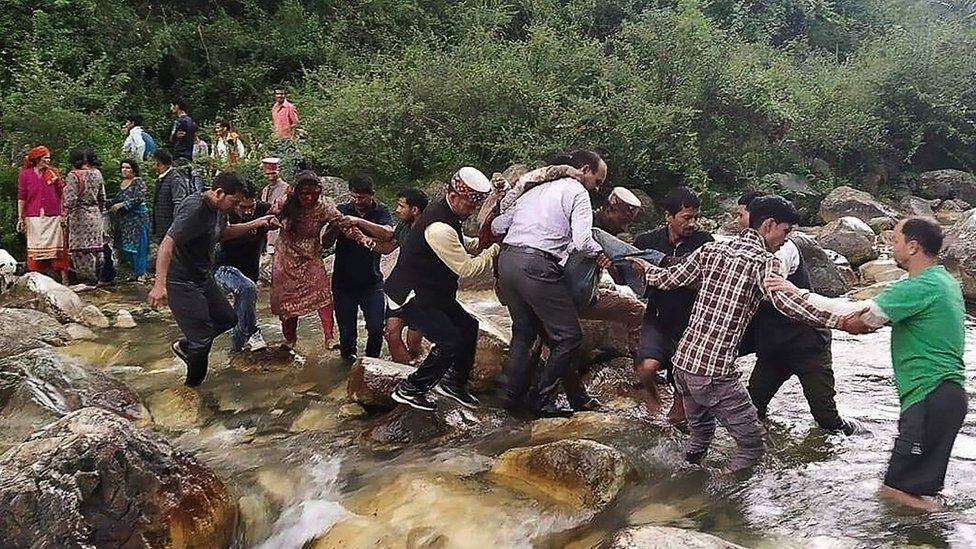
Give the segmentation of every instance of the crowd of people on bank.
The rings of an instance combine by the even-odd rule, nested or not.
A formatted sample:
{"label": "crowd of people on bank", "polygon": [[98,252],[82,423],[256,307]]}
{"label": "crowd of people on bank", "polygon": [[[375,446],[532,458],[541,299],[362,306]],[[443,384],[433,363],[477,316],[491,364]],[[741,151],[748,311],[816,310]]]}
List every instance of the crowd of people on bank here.
{"label": "crowd of people on bank", "polygon": [[[71,270],[81,279],[104,281],[113,269],[102,216],[111,215],[115,249],[137,277],[146,277],[150,241],[158,242],[150,304],[168,304],[183,335],[171,348],[187,365],[186,385],[203,383],[214,338],[230,330],[232,351],[266,349],[255,311],[262,264],[270,263],[270,310],[280,321],[286,349],[295,348],[298,318],[314,313],[320,320],[324,345],[352,363],[360,352],[357,322],[361,311],[367,329],[363,355],[378,358],[385,338],[392,359],[417,366],[391,393],[395,402],[432,413],[438,406],[431,393],[473,409],[481,402],[467,387],[477,348],[479,323],[458,300],[459,279],[494,274],[498,299],[508,308],[512,321],[511,347],[495,400],[519,417],[567,417],[578,411],[606,411],[583,385],[581,318],[614,323],[626,336],[649,416],[663,413],[661,391],[670,385],[674,398],[666,418],[689,435],[684,459],[701,464],[719,422],[737,443],[725,472],[750,470],[763,455],[763,426],[773,397],[788,378],[797,376],[818,426],[851,435],[863,428],[837,411],[830,328],[860,334],[891,324],[891,352],[902,415],[884,489],[904,501],[921,506],[942,489],[951,447],[967,411],[963,359],[965,310],[959,284],[937,263],[944,233],[936,221],[913,217],[897,223],[892,255],[910,275],[868,303],[831,299],[814,294],[803,254],[787,236],[800,219],[792,204],[780,196],[751,192],[741,195],[734,212],[739,234],[718,240],[699,228],[701,200],[690,187],[673,187],[662,200],[666,223],[628,243],[621,239],[645,206],[630,189],[614,187],[604,205],[594,211],[590,196],[606,182],[608,166],[596,151],[576,150],[547,159],[543,166],[511,179],[463,166],[452,175],[441,198],[430,200],[421,189],[401,189],[393,213],[376,198],[373,179],[365,172],[348,177],[350,200],[337,205],[323,194],[322,178],[308,170],[286,182],[277,157],[263,159],[264,186],[259,189],[232,168],[247,151],[228,123],[218,121],[216,153],[228,159],[206,187],[194,183],[196,129],[182,102],[173,102],[175,120],[169,149],[153,147],[152,158],[157,176],[151,208],[137,158],[122,162],[120,192],[109,202],[96,156],[87,150],[70,154],[71,170],[62,178],[44,147],[33,148],[25,158],[20,183],[18,228],[28,235],[28,269],[58,271],[65,282]],[[281,139],[293,138],[298,114],[280,92],[272,109],[273,124]],[[138,116],[127,121],[124,150],[147,154]],[[737,358],[755,352],[758,361],[744,386]],[[385,280],[380,268],[381,256],[399,250],[395,266]],[[461,228],[473,216],[479,227],[476,238]],[[331,273],[323,261],[325,250],[335,247]]]}

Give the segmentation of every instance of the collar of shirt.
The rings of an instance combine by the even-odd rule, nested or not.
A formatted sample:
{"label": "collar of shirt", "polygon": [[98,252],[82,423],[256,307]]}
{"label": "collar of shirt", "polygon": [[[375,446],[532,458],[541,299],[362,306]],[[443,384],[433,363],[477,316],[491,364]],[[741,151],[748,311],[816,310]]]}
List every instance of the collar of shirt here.
{"label": "collar of shirt", "polygon": [[158,180],[161,180],[167,176],[174,168],[171,166],[164,172],[157,177]]}
{"label": "collar of shirt", "polygon": [[764,251],[768,252],[764,238],[758,233],[758,231],[752,228],[747,228],[741,232],[739,236],[743,243],[756,247]]}

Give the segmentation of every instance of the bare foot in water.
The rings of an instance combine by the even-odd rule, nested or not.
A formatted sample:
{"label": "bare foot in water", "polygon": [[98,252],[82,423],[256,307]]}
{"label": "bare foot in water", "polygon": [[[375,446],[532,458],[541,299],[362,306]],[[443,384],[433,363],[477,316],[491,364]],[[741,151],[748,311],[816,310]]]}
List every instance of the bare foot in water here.
{"label": "bare foot in water", "polygon": [[921,496],[912,494],[884,485],[879,489],[879,495],[888,502],[913,508],[926,512],[935,512],[943,510],[943,506],[938,497],[932,496]]}

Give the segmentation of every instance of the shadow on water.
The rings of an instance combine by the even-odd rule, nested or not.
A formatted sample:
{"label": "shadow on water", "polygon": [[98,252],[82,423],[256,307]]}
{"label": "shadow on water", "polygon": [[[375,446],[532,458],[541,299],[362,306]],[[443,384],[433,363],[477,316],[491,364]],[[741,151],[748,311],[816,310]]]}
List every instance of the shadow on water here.
{"label": "shadow on water", "polygon": [[[613,532],[625,526],[650,524],[704,531],[745,546],[780,547],[976,546],[976,503],[971,479],[976,477],[976,414],[970,413],[957,441],[946,482],[947,510],[934,514],[915,514],[883,504],[876,496],[897,426],[898,404],[891,380],[887,330],[860,338],[835,333],[834,366],[840,412],[863,423],[870,432],[847,437],[816,428],[796,379],[789,380],[771,404],[766,453],[754,476],[744,481],[721,480],[714,473],[731,454],[733,443],[721,428],[704,468],[681,464],[683,434],[640,418],[639,407],[629,412],[621,428],[586,434],[623,452],[636,470],[612,504],[599,512],[585,512],[524,494],[493,480],[490,470],[494,458],[508,448],[539,443],[532,426],[500,415],[471,416],[451,411],[457,421],[491,426],[466,439],[408,444],[377,444],[366,435],[383,417],[371,416],[346,400],[347,366],[322,347],[317,322],[309,318],[300,322],[298,357],[276,351],[229,356],[226,335],[215,342],[211,372],[201,390],[199,407],[179,408],[185,427],[168,429],[157,416],[155,427],[216,471],[236,495],[241,513],[240,547],[299,548],[339,523],[366,546],[431,547],[597,547]],[[118,303],[134,311],[139,325],[132,330],[104,330],[96,341],[74,343],[62,350],[107,370],[130,385],[145,402],[182,382],[183,366],[169,354],[168,344],[179,335],[167,312],[140,310],[145,288],[124,287],[84,296],[103,307]],[[269,344],[281,340],[280,330],[266,309],[266,294],[262,294],[259,318]],[[975,364],[976,325],[967,325],[967,364]],[[976,370],[969,368],[967,386],[973,413]],[[744,377],[751,371],[752,360],[743,359]],[[353,533],[369,532],[370,538],[357,538]]]}

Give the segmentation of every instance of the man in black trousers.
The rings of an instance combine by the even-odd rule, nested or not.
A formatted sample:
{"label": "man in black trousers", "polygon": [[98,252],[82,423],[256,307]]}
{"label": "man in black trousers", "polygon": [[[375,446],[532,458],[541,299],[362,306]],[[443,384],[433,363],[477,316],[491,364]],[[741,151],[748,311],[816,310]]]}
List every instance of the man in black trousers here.
{"label": "man in black trousers", "polygon": [[477,276],[489,270],[499,249],[496,243],[476,256],[470,254],[479,247],[476,239],[469,239],[463,235],[461,225],[487,197],[491,187],[490,180],[476,168],[464,167],[454,174],[445,197],[429,205],[414,224],[402,247],[398,262],[383,286],[388,306],[410,326],[420,330],[432,344],[432,349],[418,369],[397,386],[392,395],[393,400],[420,410],[433,411],[437,407],[426,395],[432,389],[468,408],[475,408],[480,402],[465,388],[474,363],[478,334],[478,322],[457,302],[458,278]]}
{"label": "man in black trousers", "polygon": [[273,216],[267,215],[245,223],[227,226],[227,214],[237,207],[244,195],[244,180],[235,172],[223,172],[216,177],[210,190],[189,195],[178,206],[173,222],[159,248],[156,264],[156,279],[148,298],[150,305],[156,306],[168,300],[173,316],[185,337],[172,344],[173,353],[187,364],[186,385],[193,387],[202,384],[207,372],[208,358],[214,338],[237,325],[237,316],[213,277],[213,248],[219,237],[229,239],[248,234],[252,230],[267,229]]}

